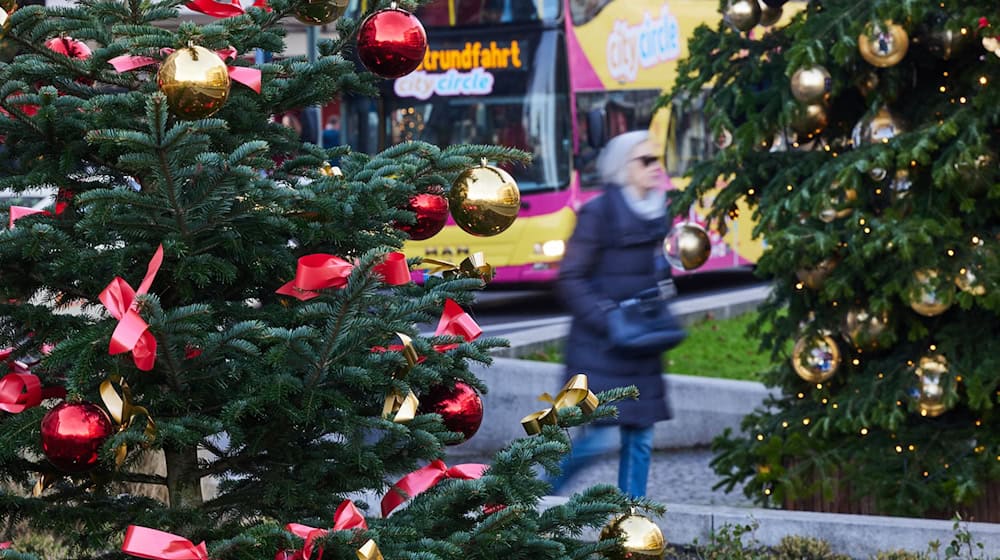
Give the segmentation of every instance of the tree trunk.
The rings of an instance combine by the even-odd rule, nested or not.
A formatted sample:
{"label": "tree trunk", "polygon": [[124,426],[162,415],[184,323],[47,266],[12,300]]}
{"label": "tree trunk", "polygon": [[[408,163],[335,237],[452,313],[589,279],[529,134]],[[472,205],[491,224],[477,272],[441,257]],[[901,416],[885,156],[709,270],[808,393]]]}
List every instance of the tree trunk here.
{"label": "tree trunk", "polygon": [[201,492],[201,486],[198,465],[197,448],[193,446],[188,448],[164,450],[166,458],[167,474],[167,486],[169,497],[169,504],[171,508],[199,507],[203,502]]}

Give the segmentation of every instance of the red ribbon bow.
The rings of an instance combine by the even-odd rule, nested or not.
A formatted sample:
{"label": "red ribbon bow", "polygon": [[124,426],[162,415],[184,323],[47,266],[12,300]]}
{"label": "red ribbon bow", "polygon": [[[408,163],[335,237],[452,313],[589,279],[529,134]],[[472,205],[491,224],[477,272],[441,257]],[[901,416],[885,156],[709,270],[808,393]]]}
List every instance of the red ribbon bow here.
{"label": "red ribbon bow", "polygon": [[170,533],[129,524],[121,550],[127,554],[143,558],[157,560],[208,560],[207,548],[204,541],[197,545],[186,539]]}
{"label": "red ribbon bow", "polygon": [[[295,278],[279,288],[276,293],[289,296],[304,301],[320,296],[317,290],[331,288],[342,288],[347,285],[347,280],[354,268],[354,264],[334,255],[320,253],[308,255],[299,258]],[[390,253],[384,262],[372,268],[375,272],[381,275],[387,284],[396,285],[406,284],[411,280],[403,253]]]}
{"label": "red ribbon bow", "polygon": [[[471,316],[462,309],[460,305],[451,299],[447,299],[434,336],[450,335],[462,337],[466,342],[470,342],[482,335],[482,330]],[[459,345],[453,342],[452,344],[436,345],[435,349],[442,352],[455,348]]]}
{"label": "red ribbon bow", "polygon": [[[11,373],[0,379],[0,409],[10,413],[16,414],[40,404],[42,400],[50,398],[62,398],[66,396],[66,389],[61,387],[41,388],[41,383],[38,377],[30,373],[29,366],[21,361],[9,361],[8,368]],[[0,351],[0,361],[7,361],[13,352],[14,348],[7,348]]]}
{"label": "red ribbon bow", "polygon": [[383,517],[387,517],[392,511],[409,498],[415,497],[432,487],[445,478],[474,480],[480,478],[490,465],[476,463],[460,464],[449,468],[442,460],[435,460],[428,465],[405,476],[395,483],[381,501],[381,508]]}
{"label": "red ribbon bow", "polygon": [[[247,67],[226,66],[231,79],[245,85],[259,94],[261,90],[261,73],[259,69]],[[159,63],[157,59],[149,57],[128,55],[122,55],[108,60],[118,73],[122,73],[146,66]],[[215,51],[223,61],[237,57],[238,51],[233,47],[229,47]],[[175,49],[164,48],[160,51],[164,56],[172,53]],[[214,3],[215,0],[207,0]]]}
{"label": "red ribbon bow", "polygon": [[[29,215],[40,214],[50,216],[53,214],[47,210],[41,210],[27,207],[17,206],[11,206],[9,209],[9,229],[13,229],[16,221],[21,218]],[[68,205],[66,202],[57,202],[55,206],[55,214],[59,215],[63,213]]]}
{"label": "red ribbon bow", "polygon": [[149,326],[138,314],[136,296],[147,293],[162,263],[163,257],[163,248],[161,243],[150,261],[147,270],[138,290],[134,291],[128,283],[120,277],[115,277],[101,293],[99,298],[112,316],[120,321],[112,335],[109,347],[109,354],[113,355],[132,351],[134,363],[139,370],[148,371],[153,368],[156,356],[157,344],[155,337],[149,331]]}
{"label": "red ribbon bow", "polygon": [[[239,0],[232,0],[228,3],[220,2],[213,0],[194,0],[185,4],[188,9],[218,18],[223,18],[236,16],[245,14],[246,11]],[[252,6],[264,9],[269,12],[273,10],[267,5],[266,0],[255,0]]]}
{"label": "red ribbon bow", "polygon": [[[286,530],[306,540],[303,547],[289,558],[284,551],[279,551],[276,560],[287,558],[291,560],[309,560],[312,554],[315,540],[327,534],[330,530],[335,531],[354,529],[368,529],[367,524],[362,514],[350,500],[344,500],[334,513],[334,521],[332,529],[328,530],[292,523],[286,525]],[[322,560],[323,550],[320,546],[318,550],[317,560]]]}
{"label": "red ribbon bow", "polygon": [[66,389],[61,387],[41,388],[41,383],[38,377],[29,373],[12,373],[0,378],[0,409],[10,413],[16,414],[40,404],[42,400],[49,398],[62,398],[66,396]]}

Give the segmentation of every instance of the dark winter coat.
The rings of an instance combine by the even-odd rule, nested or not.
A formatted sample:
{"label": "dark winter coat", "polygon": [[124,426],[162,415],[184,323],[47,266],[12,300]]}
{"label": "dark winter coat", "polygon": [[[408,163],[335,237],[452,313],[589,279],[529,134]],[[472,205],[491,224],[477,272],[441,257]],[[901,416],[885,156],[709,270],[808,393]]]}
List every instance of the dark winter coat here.
{"label": "dark winter coat", "polygon": [[661,355],[636,357],[612,348],[607,335],[606,312],[616,303],[657,285],[658,276],[669,276],[669,267],[656,267],[656,257],[668,232],[666,217],[646,221],[636,215],[625,200],[620,186],[608,185],[603,194],[586,203],[580,210],[576,227],[568,243],[559,274],[558,290],[573,317],[565,351],[566,377],[579,373],[587,374],[590,389],[595,392],[634,384],[640,392],[639,400],[624,400],[617,403],[619,413],[618,424],[643,428],[672,417],[666,402],[666,379],[662,374]]}

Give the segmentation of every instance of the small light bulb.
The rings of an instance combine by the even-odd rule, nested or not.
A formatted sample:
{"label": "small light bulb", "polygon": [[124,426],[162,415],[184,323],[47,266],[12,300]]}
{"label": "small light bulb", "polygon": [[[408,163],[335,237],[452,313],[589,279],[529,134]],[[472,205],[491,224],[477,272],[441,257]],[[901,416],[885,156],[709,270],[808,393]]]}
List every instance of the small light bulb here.
{"label": "small light bulb", "polygon": [[868,434],[869,432],[870,431],[866,428],[862,428],[859,433],[863,436]]}

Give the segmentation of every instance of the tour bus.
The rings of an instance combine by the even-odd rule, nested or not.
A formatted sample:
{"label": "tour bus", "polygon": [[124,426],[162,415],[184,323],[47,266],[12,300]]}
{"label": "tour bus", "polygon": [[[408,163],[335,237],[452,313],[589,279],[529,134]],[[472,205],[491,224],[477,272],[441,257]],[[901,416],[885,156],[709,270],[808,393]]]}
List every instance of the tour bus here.
{"label": "tour bus", "polygon": [[[443,231],[428,240],[406,243],[405,254],[457,261],[481,250],[496,269],[495,283],[544,284],[554,280],[580,205],[601,191],[595,168],[596,156],[608,138],[627,130],[647,128],[663,153],[674,186],[683,186],[680,176],[691,161],[708,154],[714,145],[696,103],[682,110],[679,102],[654,114],[654,105],[674,81],[678,60],[686,55],[687,39],[700,24],[719,24],[718,0],[434,0],[415,12],[427,30],[429,47],[421,66],[408,76],[382,82],[380,99],[344,98],[341,110],[341,138],[355,149],[372,153],[407,140],[423,140],[439,146],[461,143],[496,144],[520,148],[534,155],[529,166],[507,166],[521,192],[521,211],[510,229],[491,238],[468,235],[450,221]],[[762,246],[751,239],[750,224],[731,223],[724,238],[711,231],[712,257],[698,272],[753,264]],[[365,0],[352,0],[355,15],[367,8]],[[697,208],[687,219],[700,221]]]}

